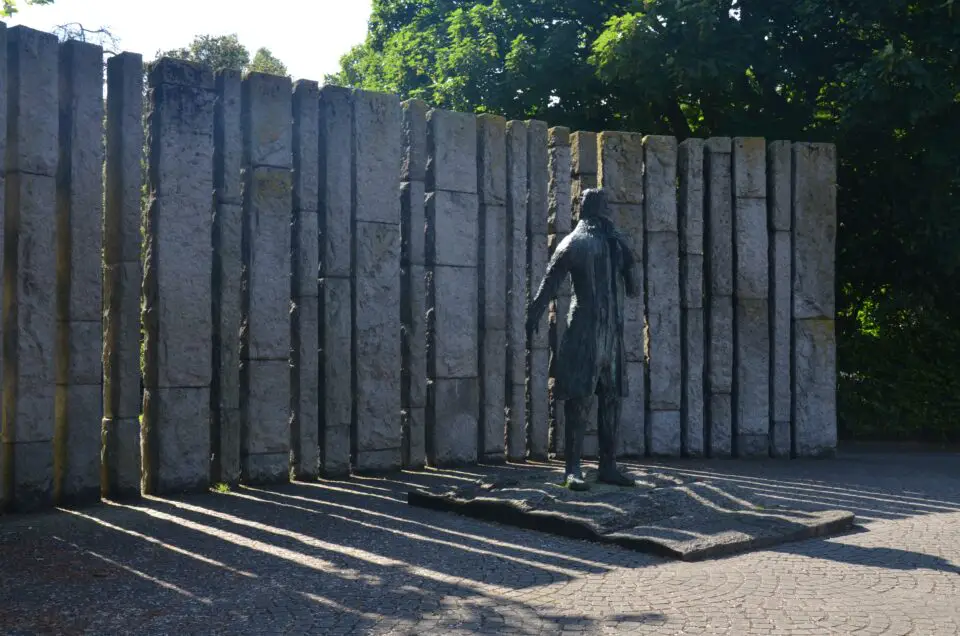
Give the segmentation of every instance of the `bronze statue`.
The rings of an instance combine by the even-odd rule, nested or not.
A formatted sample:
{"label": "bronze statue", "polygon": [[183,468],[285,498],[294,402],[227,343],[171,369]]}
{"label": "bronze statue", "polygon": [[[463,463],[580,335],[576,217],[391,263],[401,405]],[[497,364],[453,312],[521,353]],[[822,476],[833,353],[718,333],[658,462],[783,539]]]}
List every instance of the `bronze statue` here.
{"label": "bronze statue", "polygon": [[636,260],[625,237],[617,230],[610,218],[606,193],[601,189],[588,189],[582,194],[580,218],[577,227],[557,246],[528,312],[527,331],[533,333],[549,303],[568,274],[572,277],[573,294],[566,330],[560,343],[554,367],[554,397],[565,402],[565,484],[572,490],[588,490],[581,468],[581,458],[585,428],[594,396],[599,398],[598,418],[599,440],[599,482],[632,487],[635,483],[621,473],[616,463],[616,450],[622,398],[629,394],[623,343],[624,296],[634,297],[640,292],[634,269]]}

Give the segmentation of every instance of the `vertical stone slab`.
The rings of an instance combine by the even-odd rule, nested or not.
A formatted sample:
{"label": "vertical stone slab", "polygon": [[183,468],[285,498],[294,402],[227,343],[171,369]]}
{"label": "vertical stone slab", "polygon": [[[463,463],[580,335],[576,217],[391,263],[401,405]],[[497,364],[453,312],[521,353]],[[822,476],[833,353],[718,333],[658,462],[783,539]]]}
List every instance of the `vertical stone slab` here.
{"label": "vertical stone slab", "polygon": [[700,139],[688,139],[680,144],[678,155],[681,309],[681,455],[700,458],[705,452],[704,441],[704,349],[705,343],[704,320],[704,142]]}
{"label": "vertical stone slab", "polygon": [[506,203],[507,234],[504,239],[507,245],[507,284],[506,288],[507,308],[507,375],[506,398],[508,410],[506,441],[507,458],[511,460],[522,460],[526,454],[526,333],[525,329],[527,270],[527,133],[524,123],[519,121],[509,121],[506,125],[507,192]]}
{"label": "vertical stone slab", "polygon": [[144,389],[142,430],[143,492],[160,494],[207,488],[210,476],[210,452],[209,411],[212,374],[212,309],[209,300],[212,294],[212,212],[215,92],[213,74],[200,66],[164,58],[153,66],[148,77],[148,202],[142,222],[145,235],[141,324],[143,334],[142,357]]}
{"label": "vertical stone slab", "polygon": [[320,89],[319,166],[319,295],[320,347],[319,362],[320,472],[327,476],[342,476],[350,472],[351,423],[353,418],[353,385],[351,271],[352,224],[351,218],[354,184],[352,173],[353,94],[349,89],[333,86],[325,86]]}
{"label": "vertical stone slab", "polygon": [[706,427],[706,450],[709,457],[726,457],[732,455],[732,411],[734,318],[733,295],[733,202],[731,164],[731,140],[727,138],[710,138],[705,141],[705,224],[706,324],[706,399],[708,405]]}
{"label": "vertical stone slab", "polygon": [[17,26],[8,31],[7,52],[7,131],[4,227],[4,273],[3,440],[6,459],[6,501],[19,510],[34,510],[52,503],[54,470],[54,396],[55,378],[54,347],[56,332],[56,252],[55,245],[56,173],[58,158],[58,44],[56,36]]}
{"label": "vertical stone slab", "polygon": [[733,450],[738,457],[768,457],[770,448],[769,371],[770,359],[768,281],[769,274],[766,187],[766,144],[763,138],[735,138],[733,142],[732,169],[734,202],[735,330],[733,399],[734,409],[733,432]]}
{"label": "vertical stone slab", "polygon": [[[546,122],[531,120],[526,122],[528,137],[527,149],[528,191],[528,269],[527,294],[529,303],[546,269],[548,258],[548,218],[549,214],[548,189],[549,177],[548,154],[548,130]],[[548,316],[542,316],[540,327],[528,344],[528,364],[527,393],[528,397],[527,450],[529,458],[544,460],[548,458],[549,431],[549,333]]]}
{"label": "vertical stone slab", "polygon": [[[3,228],[5,224],[5,186],[6,158],[7,114],[7,89],[0,88],[0,281],[3,280],[4,261]],[[9,496],[12,491],[8,486],[12,485],[12,464],[8,456],[9,447],[4,428],[0,424],[0,512],[5,510],[9,502]],[[0,87],[7,87],[8,76],[7,71],[8,49],[6,25],[0,21]],[[3,383],[3,308],[0,302],[0,403],[2,403]]]}
{"label": "vertical stone slab", "polygon": [[775,457],[789,457],[791,452],[791,331],[792,247],[791,225],[792,209],[792,144],[787,141],[774,141],[767,146],[768,214],[769,244],[770,362],[770,428],[771,454]]}
{"label": "vertical stone slab", "polygon": [[[571,134],[571,207],[573,225],[579,222],[580,204],[583,191],[597,186],[598,168],[598,133],[578,131]],[[593,400],[583,444],[583,457],[596,458],[598,451],[597,406],[597,401]],[[619,455],[626,455],[628,450],[625,437],[621,432],[618,450]],[[641,367],[639,375],[634,367],[632,375],[641,378],[639,385],[643,386],[645,382],[645,367]],[[643,394],[631,396],[633,410],[637,409],[636,403],[638,399],[640,405],[644,405]],[[645,445],[642,423],[639,427],[639,437]],[[632,439],[639,439],[635,432]],[[642,413],[645,407],[638,409]],[[637,415],[629,415],[634,419]]]}
{"label": "vertical stone slab", "polygon": [[59,503],[84,503],[98,500],[100,495],[102,367],[101,360],[103,343],[101,325],[102,263],[101,259],[103,194],[103,53],[101,47],[69,40],[60,46],[60,156],[57,178],[56,247],[57,269],[56,414],[54,448],[54,500]]}
{"label": "vertical stone slab", "polygon": [[835,250],[837,226],[836,205],[836,150],[832,144],[795,143],[793,147],[792,233],[793,237],[792,317],[793,321],[793,455],[800,457],[830,456],[835,453],[837,442],[835,296]]}
{"label": "vertical stone slab", "polygon": [[400,196],[401,202],[401,369],[402,447],[403,465],[408,468],[422,468],[426,462],[426,443],[425,420],[427,367],[426,362],[426,303],[424,246],[425,236],[425,185],[427,156],[426,123],[427,106],[422,100],[410,100],[403,103],[403,137]]}
{"label": "vertical stone slab", "polygon": [[505,401],[507,340],[507,303],[504,292],[507,284],[507,217],[506,208],[507,190],[506,119],[497,116],[483,115],[477,117],[479,214],[478,234],[479,242],[479,287],[478,302],[479,332],[480,421],[478,443],[480,458],[486,462],[503,462],[505,455],[506,405]]}
{"label": "vertical stone slab", "polygon": [[641,286],[640,294],[635,298],[625,298],[623,336],[629,386],[629,393],[622,403],[619,449],[622,456],[633,457],[645,455],[649,447],[649,423],[647,419],[648,371],[645,348],[645,291],[647,284],[644,263],[647,259],[644,226],[644,177],[643,173],[644,151],[642,134],[604,131],[597,138],[596,153],[599,158],[597,185],[607,192],[614,224],[629,239],[636,261],[635,275]]}
{"label": "vertical stone slab", "polygon": [[289,478],[291,438],[290,431],[290,303],[292,176],[292,93],[289,79],[260,73],[250,73],[241,83],[241,125],[243,133],[243,263],[241,309],[241,476],[245,483],[283,482]]}
{"label": "vertical stone slab", "polygon": [[291,262],[291,292],[294,310],[291,316],[291,410],[292,474],[296,479],[313,480],[319,476],[319,411],[318,391],[319,381],[318,358],[319,342],[318,271],[319,235],[318,222],[319,140],[319,88],[317,82],[301,80],[294,85],[293,98],[293,216],[291,224],[291,242],[294,252]]}
{"label": "vertical stone slab", "polygon": [[[569,128],[555,127],[549,130],[548,239],[548,259],[552,257],[556,248],[572,229],[572,159]],[[569,279],[563,282],[556,298],[552,300],[549,337],[550,359],[550,432],[549,453],[554,456],[563,456],[565,441],[565,421],[563,404],[553,397],[554,366],[558,348],[566,329],[572,293]]]}
{"label": "vertical stone slab", "polygon": [[353,217],[353,260],[354,386],[355,392],[352,448],[355,468],[359,470],[390,470],[401,467],[401,348],[399,324],[400,316],[400,264],[401,254],[399,181],[402,159],[402,110],[398,98],[388,94],[356,91],[353,103],[353,168],[354,182]]}
{"label": "vertical stone slab", "polygon": [[105,190],[102,239],[103,249],[103,399],[101,487],[104,496],[115,499],[139,496],[141,471],[140,390],[140,294],[142,277],[140,220],[143,174],[142,161],[144,144],[143,111],[143,63],[140,54],[122,53],[109,59],[107,63]]}
{"label": "vertical stone slab", "polygon": [[677,197],[677,141],[674,137],[650,136],[644,138],[644,177],[646,232],[645,269],[646,275],[647,345],[649,372],[649,408],[652,418],[648,426],[648,450],[653,455],[677,456],[681,454],[681,426],[682,378],[680,266]]}
{"label": "vertical stone slab", "polygon": [[214,381],[212,385],[211,440],[212,453],[211,480],[236,485],[241,477],[240,350],[243,257],[242,253],[243,219],[242,192],[243,140],[241,121],[241,76],[239,71],[224,70],[217,73],[215,80],[216,87],[214,173],[214,279],[213,318],[215,331],[214,340]]}
{"label": "vertical stone slab", "polygon": [[427,323],[427,454],[429,463],[434,466],[474,462],[478,460],[479,418],[479,258],[478,133],[478,125],[474,116],[433,109],[427,116],[427,168],[426,249],[428,318]]}

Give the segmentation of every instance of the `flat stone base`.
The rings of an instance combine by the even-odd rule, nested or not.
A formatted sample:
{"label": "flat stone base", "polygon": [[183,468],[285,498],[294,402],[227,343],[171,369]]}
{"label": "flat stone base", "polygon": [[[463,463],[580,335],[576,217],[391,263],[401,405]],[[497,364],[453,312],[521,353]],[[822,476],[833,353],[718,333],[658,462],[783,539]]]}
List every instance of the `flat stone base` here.
{"label": "flat stone base", "polygon": [[597,483],[595,470],[586,470],[585,477],[591,488],[585,492],[575,492],[564,488],[562,470],[529,471],[514,470],[490,476],[464,486],[421,488],[408,492],[408,504],[416,506],[447,511],[497,522],[575,538],[615,544],[634,550],[687,561],[700,560],[769,547],[783,543],[845,532],[853,526],[854,514],[840,510],[825,510],[798,502],[789,506],[760,494],[719,482],[676,475],[651,468],[624,471],[638,484],[634,488],[613,486]]}

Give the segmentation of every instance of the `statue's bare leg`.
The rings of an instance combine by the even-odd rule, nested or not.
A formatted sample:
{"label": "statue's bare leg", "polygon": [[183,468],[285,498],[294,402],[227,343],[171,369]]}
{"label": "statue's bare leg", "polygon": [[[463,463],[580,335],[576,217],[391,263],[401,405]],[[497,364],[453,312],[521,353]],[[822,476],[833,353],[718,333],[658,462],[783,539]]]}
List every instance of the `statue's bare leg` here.
{"label": "statue's bare leg", "polygon": [[572,490],[587,490],[589,487],[582,477],[581,460],[584,435],[594,396],[580,398],[569,399],[564,402],[565,418],[565,485]]}
{"label": "statue's bare leg", "polygon": [[606,483],[623,486],[634,486],[635,482],[620,472],[616,462],[617,441],[621,410],[621,398],[612,391],[601,391],[599,395],[598,422],[599,444],[599,468],[598,481]]}

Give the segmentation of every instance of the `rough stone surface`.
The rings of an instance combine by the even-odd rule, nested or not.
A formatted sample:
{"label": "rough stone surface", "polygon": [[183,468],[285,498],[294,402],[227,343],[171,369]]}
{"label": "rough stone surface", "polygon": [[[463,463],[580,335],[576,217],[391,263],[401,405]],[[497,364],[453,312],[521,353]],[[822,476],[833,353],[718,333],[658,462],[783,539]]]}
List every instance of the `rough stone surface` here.
{"label": "rough stone surface", "polygon": [[[65,388],[65,401],[69,408],[69,424],[58,441],[62,446],[56,450],[55,467],[56,481],[54,487],[60,503],[85,504],[96,502],[100,497],[101,455],[101,388],[99,384],[85,385],[74,384]],[[57,458],[63,463],[56,465]]]}
{"label": "rough stone surface", "polygon": [[604,131],[600,134],[597,140],[598,166],[598,183],[607,191],[610,203],[643,204],[644,159],[643,136],[637,133],[615,132]]}
{"label": "rough stone surface", "polygon": [[[629,395],[621,400],[621,417],[619,429],[618,456],[635,458],[644,456],[646,452],[646,428],[647,418],[645,397],[646,393],[645,379],[646,365],[639,361],[628,361],[627,366],[627,377],[630,389]],[[592,428],[596,428],[596,423],[592,423]]]}
{"label": "rough stone surface", "polygon": [[700,139],[688,139],[679,144],[678,155],[679,189],[678,199],[679,209],[679,225],[681,252],[685,254],[704,255],[704,141]]}
{"label": "rough stone surface", "polygon": [[[622,204],[612,204],[610,207],[611,217],[615,225],[628,239],[636,261],[634,274],[640,290],[637,297],[624,297],[624,337],[623,342],[625,354],[628,361],[637,362],[645,362],[647,355],[645,341],[645,290],[647,286],[645,271],[645,264],[647,257],[645,253],[644,226],[644,213],[642,205]],[[601,183],[601,187],[606,187]]]}
{"label": "rough stone surface", "polygon": [[792,425],[790,420],[784,421],[775,421],[771,423],[770,444],[770,448],[771,456],[775,458],[789,458],[791,454],[791,431]]}
{"label": "rough stone surface", "polygon": [[572,159],[571,166],[571,174],[576,176],[591,175],[596,175],[598,170],[598,135],[593,132],[576,131],[570,136],[571,154]]}
{"label": "rough stone surface", "polygon": [[733,204],[731,184],[731,165],[730,142],[729,138],[711,138],[706,141],[705,161],[707,169],[705,177],[707,194],[705,249],[707,257],[708,292],[715,296],[730,296],[734,293],[733,277],[734,273],[733,254]]}
{"label": "rough stone surface", "polygon": [[649,410],[647,416],[648,451],[652,456],[668,457],[681,455],[682,435],[681,410]]}
{"label": "rough stone surface", "polygon": [[218,98],[215,110],[215,197],[217,203],[242,205],[242,187],[241,172],[243,164],[244,143],[242,125],[242,84],[241,71],[234,69],[224,69],[216,73],[215,84]]}
{"label": "rough stone surface", "polygon": [[681,306],[683,310],[702,310],[704,306],[705,293],[704,286],[704,258],[701,254],[680,253]]}
{"label": "rough stone surface", "polygon": [[11,445],[11,453],[10,460],[15,474],[12,489],[13,510],[23,512],[33,512],[48,508],[53,504],[52,496],[54,468],[54,449],[51,441],[37,441],[33,442],[19,442]]}
{"label": "rough stone surface", "polygon": [[268,457],[253,460],[257,466],[257,470],[251,470],[251,457],[264,456],[274,457],[282,464],[269,470],[270,474],[289,476],[290,430],[290,368],[288,360],[251,360],[246,363],[249,376],[249,385],[245,411],[243,415],[243,474],[245,479],[258,479],[255,475],[260,471],[267,470]]}
{"label": "rough stone surface", "polygon": [[415,181],[401,184],[401,218],[402,240],[402,262],[407,264],[423,265],[425,261],[425,192],[423,182]]}
{"label": "rough stone surface", "polygon": [[740,299],[764,299],[768,298],[769,262],[769,250],[767,226],[767,204],[764,198],[737,198],[735,206],[736,275],[735,294]]}
{"label": "rough stone surface", "polygon": [[733,361],[734,353],[732,336],[734,316],[734,308],[732,299],[728,297],[711,298],[708,320],[709,340],[710,349],[708,359],[708,387],[711,393],[728,393],[732,391],[733,379]]}
{"label": "rough stone surface", "polygon": [[272,167],[289,169],[293,167],[293,144],[291,118],[293,99],[290,78],[254,72],[244,77],[242,84],[243,129],[245,150],[245,164],[250,167]]}
{"label": "rough stone surface", "polygon": [[219,331],[220,357],[219,380],[221,408],[234,409],[239,408],[240,394],[239,365],[240,330],[242,317],[241,311],[243,259],[241,249],[242,239],[243,211],[241,207],[233,204],[220,204],[217,208],[219,236],[220,240],[219,249]]}
{"label": "rough stone surface", "polygon": [[9,112],[7,147],[7,172],[18,171],[52,177],[56,175],[59,151],[59,120],[57,116],[59,84],[58,79],[58,41],[56,35],[18,26],[7,30],[9,86],[8,104]]}
{"label": "rough stone surface", "polygon": [[767,151],[767,196],[769,200],[769,228],[774,231],[790,231],[792,224],[792,212],[791,208],[792,194],[792,144],[788,141],[773,141],[768,144]]}
{"label": "rough stone surface", "polygon": [[356,384],[354,388],[354,419],[356,428],[357,452],[370,452],[401,448],[400,412],[401,386],[401,343],[397,323],[400,313],[400,238],[399,217],[393,224],[358,222],[356,228],[354,299],[354,373]]}
{"label": "rough stone surface", "polygon": [[478,190],[477,155],[477,123],[474,115],[434,109],[427,114],[427,139],[428,157],[426,173],[426,187],[428,191],[436,191],[440,190],[476,194]]}
{"label": "rough stone surface", "polygon": [[292,200],[292,177],[290,171],[264,166],[248,172],[245,187],[245,217],[248,246],[244,266],[244,289],[245,297],[248,359],[287,359],[290,348],[290,333],[289,329],[291,252],[290,215]]}
{"label": "rough stone surface", "polygon": [[350,449],[350,429],[353,405],[352,364],[352,349],[351,284],[348,278],[325,278],[320,280],[319,314],[321,322],[319,369],[320,373],[321,437],[322,448],[321,457],[323,461],[322,472],[328,475],[339,474],[349,469]]}
{"label": "rough stone surface", "polygon": [[854,513],[795,503],[789,506],[776,499],[732,483],[717,482],[701,477],[658,471],[656,467],[627,471],[637,486],[626,488],[597,483],[595,471],[588,471],[586,477],[592,488],[586,492],[576,492],[562,487],[562,475],[556,470],[497,473],[457,487],[441,486],[408,491],[407,500],[411,505],[450,511],[576,538],[612,544],[683,561],[693,561],[764,548],[801,539],[841,533],[850,529],[854,521]]}
{"label": "rough stone surface", "polygon": [[478,264],[479,226],[478,216],[479,212],[477,194],[445,191],[428,192],[426,199],[427,237],[428,264],[476,268]]}
{"label": "rough stone surface", "polygon": [[643,139],[644,149],[644,163],[643,167],[644,183],[646,232],[678,232],[677,185],[678,147],[676,138],[667,136],[648,136]]}
{"label": "rough stone surface", "polygon": [[353,214],[356,221],[398,224],[400,216],[397,183],[401,168],[402,112],[399,100],[395,95],[358,90],[354,93],[353,106],[353,126],[355,197]]}
{"label": "rough stone surface", "polygon": [[[514,386],[522,386],[525,380],[525,362],[526,340],[525,323],[527,296],[527,260],[525,247],[527,243],[527,134],[523,122],[511,121],[507,123],[507,186],[508,276],[506,293],[508,305],[508,383]],[[511,426],[520,425],[520,432],[513,431],[508,435],[512,441],[523,434],[524,420],[513,417],[510,422]],[[520,395],[525,394],[521,388]]]}
{"label": "rough stone surface", "polygon": [[[734,397],[734,426],[736,438],[736,452],[740,457],[767,456],[769,449],[769,432],[771,417],[769,401],[770,388],[770,337],[768,300],[737,299],[736,304],[736,371]],[[753,438],[761,438],[764,443],[757,443]]]}
{"label": "rough stone surface", "polygon": [[298,371],[296,377],[298,383],[296,412],[298,436],[297,462],[294,469],[299,479],[316,478],[319,462],[319,411],[322,407],[319,397],[319,313],[317,297],[302,297],[298,303],[299,341]]}
{"label": "rough stone surface", "polygon": [[646,264],[647,343],[649,366],[649,408],[653,410],[671,410],[680,408],[681,394],[681,358],[680,307],[678,235],[674,232],[648,232],[646,236],[647,245]]}
{"label": "rough stone surface", "polygon": [[320,276],[350,277],[351,269],[351,219],[354,182],[352,176],[353,94],[351,90],[330,85],[320,88],[320,206]]}
{"label": "rough stone surface", "polygon": [[371,451],[361,451],[357,453],[356,464],[354,468],[359,474],[370,473],[376,473],[393,470],[402,465],[402,452],[400,448]]}
{"label": "rough stone surface", "polygon": [[[548,128],[545,122],[534,120],[525,122],[527,130],[527,172],[528,194],[527,200],[530,231],[532,235],[546,237],[548,230],[549,207],[548,194],[549,172],[548,139]],[[545,250],[545,238],[541,241]]]}
{"label": "rough stone surface", "polygon": [[483,457],[498,456],[503,459],[505,438],[505,418],[506,400],[505,391],[506,355],[507,351],[505,330],[489,329],[484,332],[482,359],[483,373],[481,377],[483,406],[483,446],[481,450]]}
{"label": "rough stone surface", "polygon": [[319,142],[319,90],[317,82],[306,80],[297,80],[293,87],[293,127],[292,132],[294,180],[293,199],[295,209],[317,211],[319,199],[319,156],[318,152]]}
{"label": "rough stone surface", "polygon": [[794,426],[794,449],[797,456],[802,457],[828,456],[834,453],[837,445],[836,342],[834,321],[826,319],[794,320],[793,392],[794,396],[793,418]]}
{"label": "rough stone surface", "polygon": [[403,355],[405,372],[408,376],[409,386],[407,390],[408,406],[421,407],[425,405],[425,386],[427,374],[426,329],[426,301],[425,270],[424,266],[410,266],[409,276],[410,286],[410,320],[404,326],[402,346],[407,350]]}
{"label": "rough stone surface", "polygon": [[408,468],[422,468],[426,463],[426,453],[425,408],[410,408],[402,414],[404,426],[408,431],[407,435],[408,445],[406,458],[403,465]]}
{"label": "rough stone surface", "polygon": [[767,189],[766,162],[766,143],[763,138],[753,137],[737,137],[732,140],[732,164],[734,196],[738,198],[765,198]]}
{"label": "rough stone surface", "polygon": [[548,206],[549,228],[552,233],[562,235],[569,233],[572,229],[571,169],[572,161],[569,129],[562,127],[550,128],[549,135],[550,142],[549,155],[549,170],[550,180],[548,186]]}
{"label": "rough stone surface", "polygon": [[527,425],[528,450],[530,457],[536,459],[546,459],[548,452],[549,428],[548,374],[549,358],[549,350],[541,348],[531,350],[530,359],[530,376],[528,381],[529,401],[528,426]]}
{"label": "rough stone surface", "polygon": [[709,428],[707,432],[709,436],[708,452],[710,458],[720,458],[732,456],[732,396],[728,393],[715,393],[709,395]]}
{"label": "rough stone surface", "polygon": [[289,477],[289,453],[279,453],[277,454],[266,454],[250,455],[244,460],[243,475],[244,484],[260,485],[285,482]]}
{"label": "rough stone surface", "polygon": [[791,330],[791,238],[789,232],[778,232],[771,234],[771,278],[770,299],[771,341],[770,345],[771,365],[771,413],[774,421],[790,422],[791,385],[790,372]]}
{"label": "rough stone surface", "polygon": [[199,388],[146,388],[144,392],[145,411],[156,410],[158,424],[156,430],[156,453],[151,459],[156,465],[144,467],[155,474],[155,488],[147,488],[147,492],[172,493],[204,489],[209,483],[210,436],[209,432],[210,406],[209,387]]}
{"label": "rough stone surface", "polygon": [[483,206],[481,210],[484,228],[483,236],[482,277],[484,291],[481,309],[485,329],[495,329],[502,330],[507,327],[507,300],[504,292],[507,288],[508,251],[507,244],[507,212],[505,206]]}
{"label": "rough stone surface", "polygon": [[235,484],[239,482],[242,468],[241,429],[241,412],[239,407],[220,410],[220,464],[221,472],[220,479],[227,484]]}
{"label": "rough stone surface", "polygon": [[412,99],[402,102],[402,145],[403,149],[400,178],[404,182],[424,182],[426,177],[427,150],[426,131],[426,116],[429,108],[424,101],[417,99]]}
{"label": "rough stone surface", "polygon": [[108,488],[107,493],[111,499],[124,499],[140,496],[141,476],[141,438],[139,417],[117,419],[103,418],[101,425],[103,440],[102,450],[103,454],[102,468]]}
{"label": "rough stone surface", "polygon": [[477,115],[478,155],[478,178],[480,203],[489,206],[501,206],[506,204],[507,177],[506,142],[506,121],[503,117],[487,114]]}
{"label": "rough stone surface", "polygon": [[520,461],[526,457],[526,431],[525,427],[526,415],[526,408],[525,385],[511,385],[511,396],[508,402],[506,444],[507,459]]}
{"label": "rough stone surface", "polygon": [[431,465],[438,466],[472,463],[477,461],[477,439],[479,403],[479,384],[476,377],[470,378],[438,378],[432,381],[428,387],[428,408],[435,411],[427,416],[433,418]]}
{"label": "rough stone surface", "polygon": [[705,412],[704,375],[705,355],[704,311],[697,309],[688,309],[683,312],[682,341],[682,382],[681,421],[683,429],[682,454],[689,457],[702,456],[705,452],[704,440]]}
{"label": "rough stone surface", "polygon": [[836,189],[836,153],[834,145],[797,143],[793,147],[793,315],[795,319],[820,318],[833,318],[835,313],[835,248],[837,228]]}
{"label": "rough stone surface", "polygon": [[428,297],[433,299],[431,310],[433,326],[428,325],[428,331],[432,331],[432,352],[427,354],[433,356],[433,378],[461,378],[478,377],[478,343],[476,310],[477,304],[477,269],[467,267],[436,267],[431,280],[432,290],[428,287]]}

